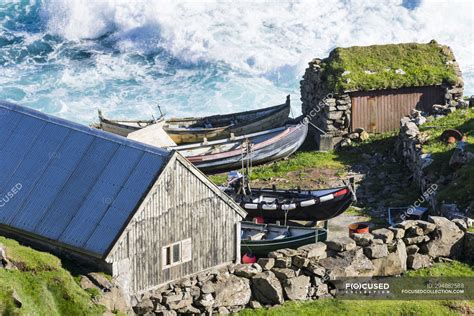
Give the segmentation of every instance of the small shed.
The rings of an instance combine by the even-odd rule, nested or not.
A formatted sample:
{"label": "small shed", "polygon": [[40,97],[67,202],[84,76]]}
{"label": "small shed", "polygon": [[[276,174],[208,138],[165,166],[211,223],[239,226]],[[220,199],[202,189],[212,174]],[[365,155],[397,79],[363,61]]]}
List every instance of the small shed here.
{"label": "small shed", "polygon": [[404,116],[409,115],[413,109],[430,112],[434,104],[446,105],[463,97],[463,82],[459,67],[450,48],[432,41],[427,44],[411,43],[367,46],[361,47],[335,48],[326,59],[315,59],[310,62],[301,82],[302,113],[326,134],[332,136],[332,146],[336,145],[351,133],[361,129],[371,133],[382,133],[398,129],[400,120]]}
{"label": "small shed", "polygon": [[196,168],[178,153],[146,145],[6,102],[0,103],[0,234],[17,239],[33,246],[75,259],[112,274],[130,295],[141,293],[181,277],[240,260],[240,222],[246,214],[236,203],[212,183]]}

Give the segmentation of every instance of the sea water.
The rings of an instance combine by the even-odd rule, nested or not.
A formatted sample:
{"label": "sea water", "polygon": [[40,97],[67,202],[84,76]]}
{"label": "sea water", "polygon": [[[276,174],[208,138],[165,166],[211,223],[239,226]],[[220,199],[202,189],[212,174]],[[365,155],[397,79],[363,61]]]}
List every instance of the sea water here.
{"label": "sea water", "polygon": [[349,1],[343,0],[283,1],[227,1],[69,0],[17,1],[0,0],[0,98],[11,101],[82,123],[90,123],[97,120],[96,110],[100,108],[109,117],[146,119],[159,115],[158,104],[167,116],[192,116],[247,110],[283,103],[287,94],[291,94],[293,116],[300,112],[299,82],[309,61],[315,57],[326,57],[330,50],[337,46],[365,45],[398,42],[427,42],[433,39],[452,47],[464,73],[467,95],[474,94],[473,56],[473,6],[470,1]]}

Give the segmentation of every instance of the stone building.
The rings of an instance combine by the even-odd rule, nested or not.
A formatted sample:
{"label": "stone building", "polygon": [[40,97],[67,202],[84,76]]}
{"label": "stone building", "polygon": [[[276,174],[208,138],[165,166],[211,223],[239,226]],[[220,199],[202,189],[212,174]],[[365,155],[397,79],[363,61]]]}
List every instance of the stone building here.
{"label": "stone building", "polygon": [[367,137],[368,133],[381,133],[398,130],[400,119],[415,109],[430,113],[434,105],[443,106],[455,105],[463,96],[463,82],[460,69],[450,48],[432,41],[427,44],[408,43],[404,44],[376,45],[364,47],[335,48],[326,59],[315,59],[310,62],[301,82],[302,113],[322,131],[316,133],[315,140],[321,149],[330,149],[339,144],[345,138]]}

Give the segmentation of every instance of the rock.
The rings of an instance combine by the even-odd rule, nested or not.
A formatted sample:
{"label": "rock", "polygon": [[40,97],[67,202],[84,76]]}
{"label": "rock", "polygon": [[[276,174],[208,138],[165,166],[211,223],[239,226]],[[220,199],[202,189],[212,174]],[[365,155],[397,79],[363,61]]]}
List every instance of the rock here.
{"label": "rock", "polygon": [[[20,297],[15,290],[13,290],[12,294],[11,298],[12,297],[13,302],[17,308],[21,308],[23,305],[23,303]],[[8,315],[8,312],[7,313]]]}
{"label": "rock", "polygon": [[373,259],[385,257],[389,255],[388,249],[386,244],[379,245],[375,244],[373,244],[363,249],[364,253],[369,259]]}
{"label": "rock", "polygon": [[201,311],[195,307],[191,305],[190,305],[183,308],[177,310],[177,311],[179,315],[184,314],[201,314]]}
{"label": "rock", "polygon": [[268,253],[268,257],[271,258],[276,259],[285,257],[284,256],[281,252],[275,251],[271,251],[273,252]]}
{"label": "rock", "polygon": [[433,223],[432,223],[425,221],[421,220],[417,220],[416,222],[418,227],[419,227],[423,230],[423,234],[428,234],[432,232],[436,229],[436,225]]}
{"label": "rock", "polygon": [[428,255],[424,255],[420,254],[416,253],[418,254],[409,255],[407,259],[407,265],[408,269],[413,269],[415,270],[431,266],[432,262],[430,257]]}
{"label": "rock", "polygon": [[318,285],[317,289],[315,294],[318,298],[323,297],[329,294],[329,291],[328,284],[323,284],[325,283]]}
{"label": "rock", "polygon": [[428,236],[424,235],[423,236],[419,236],[413,237],[404,238],[403,240],[407,246],[408,245],[419,244],[429,241],[430,239]]}
{"label": "rock", "polygon": [[291,257],[283,257],[275,260],[275,264],[274,266],[278,268],[286,268],[291,267],[292,259]]}
{"label": "rock", "polygon": [[384,242],[382,239],[373,239],[372,241],[372,245],[373,244],[381,245],[385,243]]}
{"label": "rock", "polygon": [[363,253],[362,248],[358,248],[338,253],[335,257],[330,257],[320,260],[319,263],[328,272],[328,276],[332,279],[340,277],[372,276],[373,274],[374,267],[372,263]]}
{"label": "rock", "polygon": [[405,230],[409,228],[410,227],[418,225],[416,224],[418,223],[414,220],[407,220],[400,223],[397,223],[394,227],[403,229]]}
{"label": "rock", "polygon": [[219,307],[217,311],[218,311],[218,315],[226,315],[230,314],[230,312],[227,308],[223,307]]}
{"label": "rock", "polygon": [[177,302],[183,299],[184,297],[182,293],[178,294],[173,293],[170,293],[163,295],[163,303],[165,304],[169,304],[175,302]]}
{"label": "rock", "polygon": [[421,227],[415,226],[413,226],[409,228],[405,231],[405,235],[408,237],[410,237],[423,236],[424,234],[423,229]]}
{"label": "rock", "polygon": [[104,291],[108,291],[115,286],[101,273],[92,272],[92,273],[87,274],[88,278],[97,286],[102,290]]}
{"label": "rock", "polygon": [[405,230],[401,228],[393,227],[389,227],[389,228],[394,234],[394,238],[397,239],[402,239],[405,235]]}
{"label": "rock", "polygon": [[274,268],[271,270],[279,280],[283,280],[296,277],[297,276],[297,272],[295,270],[288,268]]}
{"label": "rock", "polygon": [[273,258],[259,258],[257,262],[262,268],[262,270],[266,271],[270,270],[274,267],[275,261],[275,259]]}
{"label": "rock", "polygon": [[244,278],[240,278],[234,275],[231,275],[224,280],[218,281],[215,285],[215,306],[218,307],[225,306],[223,307],[236,306],[243,306],[247,305],[250,300],[251,296],[250,283],[248,279]]}
{"label": "rock", "polygon": [[258,309],[263,307],[258,301],[254,300],[251,300],[249,304],[250,308],[254,309]]}
{"label": "rock", "polygon": [[215,302],[214,298],[212,294],[204,294],[196,301],[196,305],[199,306],[206,308],[209,308],[213,306]]}
{"label": "rock", "polygon": [[390,230],[386,228],[382,228],[380,229],[379,229],[372,231],[374,238],[381,239],[385,242],[383,243],[389,243],[393,240],[394,236],[394,233]]}
{"label": "rock", "polygon": [[355,233],[353,234],[352,234],[351,238],[355,241],[356,245],[363,247],[367,246],[371,244],[374,238],[373,234],[367,233],[358,234],[360,233]]}
{"label": "rock", "polygon": [[464,233],[465,232],[469,229],[468,228],[467,224],[465,220],[458,218],[456,218],[451,221],[456,224],[460,230],[461,229]]}
{"label": "rock", "polygon": [[301,268],[306,267],[309,265],[310,261],[309,259],[301,256],[294,256],[296,257],[292,257],[292,265],[298,267],[296,268]]}
{"label": "rock", "polygon": [[197,300],[201,295],[201,289],[197,286],[191,286],[193,287],[189,288],[189,292],[192,297],[193,297],[193,300]]}
{"label": "rock", "polygon": [[87,276],[81,275],[80,278],[79,284],[82,289],[90,289],[95,288],[100,291],[100,290]]}
{"label": "rock", "polygon": [[184,294],[183,299],[182,299],[178,301],[175,301],[167,303],[168,308],[172,310],[178,310],[186,307],[191,305],[193,302],[193,300],[191,296],[185,295]]}
{"label": "rock", "polygon": [[407,247],[406,246],[407,255],[413,255],[417,253],[418,253],[419,249],[419,247],[418,246],[413,244],[414,245],[411,245]]}
{"label": "rock", "polygon": [[215,293],[215,288],[213,283],[209,281],[205,283],[204,283],[201,288],[201,292],[205,294]]}
{"label": "rock", "polygon": [[433,239],[421,247],[420,252],[428,255],[433,258],[442,257],[448,257],[452,259],[458,258],[462,255],[463,247],[463,242],[464,232],[453,222],[443,217],[430,216],[428,220],[437,226],[433,234]]}
{"label": "rock", "polygon": [[313,275],[320,277],[323,277],[326,273],[326,269],[323,267],[318,264],[320,263],[310,263],[310,265],[304,270],[306,271]]}
{"label": "rock", "polygon": [[269,258],[275,258],[288,257],[292,257],[300,254],[298,250],[287,248],[283,248],[285,249],[280,249],[276,251],[272,252],[269,253]]}
{"label": "rock", "polygon": [[356,244],[354,240],[349,237],[345,236],[341,236],[343,237],[337,237],[331,240],[326,241],[327,248],[330,249],[338,251],[347,251],[356,248]]}
{"label": "rock", "polygon": [[317,258],[321,259],[322,258],[326,258],[326,252],[327,246],[325,243],[321,242],[317,242],[315,243],[302,246],[297,249],[302,255],[303,256],[310,259],[313,258]]}
{"label": "rock", "polygon": [[399,275],[407,271],[407,256],[406,247],[402,240],[396,240],[396,251],[383,258],[373,259],[372,261],[374,268],[374,275],[381,276],[392,276]]}
{"label": "rock", "polygon": [[270,305],[281,304],[284,302],[283,294],[283,290],[279,281],[274,274],[270,271],[266,271],[256,275],[252,279],[252,288],[254,297],[262,304],[266,305]]}
{"label": "rock", "polygon": [[341,147],[346,147],[351,146],[352,142],[351,139],[347,138],[345,138],[341,141],[340,146]]}
{"label": "rock", "polygon": [[137,304],[137,305],[133,307],[133,310],[136,314],[141,315],[149,313],[150,313],[155,310],[153,309],[155,308],[153,303],[151,299],[150,298],[146,298],[142,300]]}
{"label": "rock", "polygon": [[306,300],[308,294],[310,283],[310,277],[302,275],[294,278],[287,279],[282,282],[283,288],[287,299],[292,300]]}
{"label": "rock", "polygon": [[348,135],[349,139],[354,140],[358,139],[360,137],[359,133],[351,133]]}
{"label": "rock", "polygon": [[253,265],[245,264],[237,264],[234,268],[234,274],[237,276],[244,277],[249,279],[253,277],[255,275],[263,271],[259,264],[251,264]]}
{"label": "rock", "polygon": [[167,311],[167,308],[163,305],[159,303],[156,303],[156,307],[155,305],[153,312],[156,313],[164,311]]}
{"label": "rock", "polygon": [[364,141],[369,139],[370,137],[369,133],[365,131],[361,131],[359,134],[359,136],[360,140]]}

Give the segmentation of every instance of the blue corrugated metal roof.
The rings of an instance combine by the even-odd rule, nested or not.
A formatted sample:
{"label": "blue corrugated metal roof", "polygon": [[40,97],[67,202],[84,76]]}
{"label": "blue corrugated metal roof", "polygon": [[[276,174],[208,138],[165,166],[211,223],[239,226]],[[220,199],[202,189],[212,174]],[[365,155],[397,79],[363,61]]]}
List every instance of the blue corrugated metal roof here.
{"label": "blue corrugated metal roof", "polygon": [[92,253],[103,257],[112,245],[158,175],[171,153],[163,149],[145,145],[128,139],[51,116],[23,107],[6,102],[0,102],[0,224],[5,225]]}

